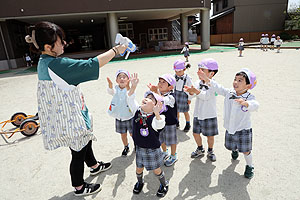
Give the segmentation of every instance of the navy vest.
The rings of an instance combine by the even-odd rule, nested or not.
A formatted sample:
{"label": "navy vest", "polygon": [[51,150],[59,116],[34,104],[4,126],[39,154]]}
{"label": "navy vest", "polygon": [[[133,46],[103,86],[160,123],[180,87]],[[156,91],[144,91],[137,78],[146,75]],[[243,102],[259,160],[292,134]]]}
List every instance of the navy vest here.
{"label": "navy vest", "polygon": [[[177,123],[178,122],[177,115],[177,104],[175,99],[175,102],[175,103],[173,108],[169,106],[165,106],[167,107],[167,111],[160,114],[165,115],[166,119],[165,117],[166,125],[173,125]],[[175,96],[173,92],[168,95],[172,95],[175,98]]]}
{"label": "navy vest", "polygon": [[[138,119],[138,114],[141,112],[138,110],[137,110],[133,118],[133,133],[132,137],[136,146],[143,148],[149,148],[153,149],[160,148],[159,134],[160,130],[156,131],[152,128],[152,122],[155,115],[148,116],[146,122],[146,126],[143,126],[143,124],[141,120],[140,120],[136,122],[137,117]],[[146,128],[147,126],[149,134],[146,136],[141,135],[140,130]]]}

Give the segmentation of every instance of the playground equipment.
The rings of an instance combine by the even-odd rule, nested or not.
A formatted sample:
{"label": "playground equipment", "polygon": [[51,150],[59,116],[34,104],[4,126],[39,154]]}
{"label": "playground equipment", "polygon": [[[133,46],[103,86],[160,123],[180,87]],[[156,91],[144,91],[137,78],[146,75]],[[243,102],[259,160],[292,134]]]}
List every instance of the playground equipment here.
{"label": "playground equipment", "polygon": [[[34,115],[28,115],[28,117],[25,113],[21,112],[20,112],[13,114],[10,120],[8,120],[0,122],[1,127],[0,134],[5,141],[7,143],[8,143],[7,139],[10,139],[15,133],[20,132],[25,136],[29,137],[35,135],[39,128],[39,124],[35,121],[39,119],[38,114]],[[16,127],[15,129],[5,130],[4,129],[7,124],[11,124],[10,123]]]}

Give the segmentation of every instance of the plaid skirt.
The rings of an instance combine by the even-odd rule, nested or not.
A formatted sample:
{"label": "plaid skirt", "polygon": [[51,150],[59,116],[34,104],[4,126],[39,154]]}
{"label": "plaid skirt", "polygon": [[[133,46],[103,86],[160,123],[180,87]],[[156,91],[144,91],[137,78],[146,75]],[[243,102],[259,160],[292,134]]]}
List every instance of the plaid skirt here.
{"label": "plaid skirt", "polygon": [[180,112],[188,112],[189,110],[189,104],[187,103],[188,99],[188,95],[183,91],[179,91],[175,90],[175,98],[177,106],[177,111]]}
{"label": "plaid skirt", "polygon": [[133,118],[131,118],[131,119],[123,121],[116,119],[115,128],[116,128],[116,132],[119,133],[127,133],[127,131],[130,133],[132,133]]}
{"label": "plaid skirt", "polygon": [[173,144],[177,144],[177,139],[176,124],[174,125],[166,125],[162,131],[161,131],[159,135],[159,139],[161,143],[165,143],[168,147],[169,146]]}
{"label": "plaid skirt", "polygon": [[196,117],[194,117],[193,124],[193,133],[199,134],[201,133],[205,136],[213,136],[218,135],[218,125],[217,118],[211,118],[202,120],[198,120],[198,118]]}
{"label": "plaid skirt", "polygon": [[163,163],[163,154],[160,148],[153,149],[147,148],[143,148],[136,146],[136,166],[137,168],[141,168],[145,167],[148,171],[156,169],[160,167]]}
{"label": "plaid skirt", "polygon": [[249,130],[244,129],[243,130],[235,132],[235,134],[229,134],[227,130],[226,129],[225,136],[225,147],[229,150],[237,150],[240,152],[248,152],[252,150],[252,129],[247,129]]}

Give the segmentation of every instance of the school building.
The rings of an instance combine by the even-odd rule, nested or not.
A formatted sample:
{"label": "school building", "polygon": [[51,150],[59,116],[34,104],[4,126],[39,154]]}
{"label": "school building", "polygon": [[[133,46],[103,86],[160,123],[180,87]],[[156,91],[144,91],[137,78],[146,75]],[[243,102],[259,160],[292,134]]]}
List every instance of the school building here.
{"label": "school building", "polygon": [[220,43],[226,43],[237,42],[240,37],[244,37],[247,42],[259,41],[262,33],[275,34],[279,33],[283,31],[286,17],[286,13],[288,4],[288,0],[212,0],[213,4],[213,14],[210,19],[211,31],[211,44]]}
{"label": "school building", "polygon": [[[84,52],[108,49],[114,46],[115,35],[119,32],[123,35],[129,37],[141,49],[151,48],[158,45],[159,41],[172,41],[177,40],[182,44],[188,40],[188,23],[189,16],[193,16],[200,13],[201,21],[201,48],[205,50],[210,47],[210,16],[211,0],[188,0],[184,1],[180,0],[125,0],[121,1],[113,0],[87,0],[83,1],[79,0],[68,1],[54,0],[48,1],[20,0],[2,2],[0,9],[0,70],[13,69],[24,65],[24,55],[29,52],[29,47],[24,38],[28,34],[28,26],[40,21],[49,21],[57,24],[63,28],[66,34],[68,46],[65,48],[65,52]],[[174,20],[180,23],[180,27],[174,26]]]}

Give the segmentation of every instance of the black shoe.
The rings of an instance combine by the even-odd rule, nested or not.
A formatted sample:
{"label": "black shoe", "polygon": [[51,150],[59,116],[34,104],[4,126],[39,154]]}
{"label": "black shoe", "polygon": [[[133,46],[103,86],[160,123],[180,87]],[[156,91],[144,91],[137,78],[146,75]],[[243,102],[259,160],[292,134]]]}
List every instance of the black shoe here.
{"label": "black shoe", "polygon": [[188,132],[190,130],[191,126],[188,122],[183,130],[184,132]]}
{"label": "black shoe", "polygon": [[129,146],[125,146],[123,152],[122,151],[122,156],[127,156],[127,155],[130,150],[129,151]]}
{"label": "black shoe", "polygon": [[161,183],[156,195],[159,197],[163,197],[167,194],[168,190],[168,185],[169,187],[168,181],[166,185],[167,186],[163,186]]}
{"label": "black shoe", "polygon": [[180,125],[178,121],[176,124],[176,128],[179,129]]}
{"label": "black shoe", "polygon": [[245,172],[244,171],[244,176],[249,179],[253,178],[254,174],[253,169],[254,171],[254,167],[249,167],[251,166],[246,165]]}
{"label": "black shoe", "polygon": [[89,184],[84,182],[84,183],[81,189],[80,190],[76,190],[76,188],[74,194],[76,196],[82,196],[94,194],[98,192],[102,189],[100,184]]}
{"label": "black shoe", "polygon": [[144,183],[137,182],[134,187],[133,192],[133,193],[138,194],[141,192],[144,185]]}
{"label": "black shoe", "polygon": [[237,159],[239,155],[238,151],[232,151],[231,155],[233,160],[236,160]]}
{"label": "black shoe", "polygon": [[112,166],[110,162],[106,163],[105,163],[101,161],[99,162],[98,160],[99,165],[98,167],[94,169],[92,167],[90,170],[90,175],[96,175],[101,172],[105,171],[111,168],[111,166]]}

